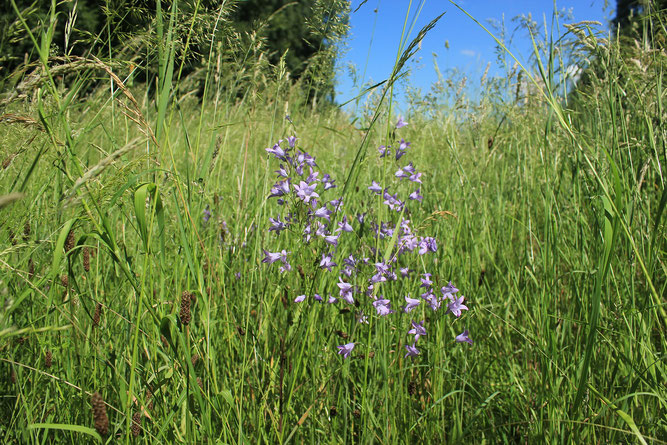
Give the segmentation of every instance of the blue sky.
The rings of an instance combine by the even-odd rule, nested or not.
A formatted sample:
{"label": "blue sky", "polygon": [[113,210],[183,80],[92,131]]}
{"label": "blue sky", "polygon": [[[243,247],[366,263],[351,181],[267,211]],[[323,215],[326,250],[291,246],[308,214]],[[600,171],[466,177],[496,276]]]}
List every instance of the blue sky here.
{"label": "blue sky", "polygon": [[[437,79],[433,63],[435,52],[438,66],[443,74],[449,69],[458,69],[473,78],[482,76],[488,62],[491,62],[491,75],[500,72],[497,62],[495,42],[487,33],[447,0],[368,0],[350,16],[350,30],[344,55],[338,62],[338,80],[336,99],[338,103],[343,103],[357,95],[360,91],[353,83],[347,66],[352,63],[356,68],[356,75],[365,82],[384,80],[390,75],[396,56],[405,17],[411,2],[410,21],[423,1],[423,6],[408,41],[415,37],[419,30],[442,12],[446,12],[434,29],[424,39],[416,60],[411,61],[410,85],[421,87],[425,93]],[[509,35],[517,25],[511,18],[531,13],[533,20],[543,23],[545,17],[550,27],[554,4],[553,0],[458,0],[458,4],[488,28],[489,20],[503,21]],[[614,16],[611,6],[605,4],[605,0],[564,0],[557,2],[556,9],[567,11],[573,18],[561,20],[561,24],[589,20],[601,21],[608,30],[608,22]],[[524,61],[530,53],[531,43],[525,33],[518,32],[514,37],[510,48]],[[352,12],[361,4],[363,0],[352,0],[351,7]]]}

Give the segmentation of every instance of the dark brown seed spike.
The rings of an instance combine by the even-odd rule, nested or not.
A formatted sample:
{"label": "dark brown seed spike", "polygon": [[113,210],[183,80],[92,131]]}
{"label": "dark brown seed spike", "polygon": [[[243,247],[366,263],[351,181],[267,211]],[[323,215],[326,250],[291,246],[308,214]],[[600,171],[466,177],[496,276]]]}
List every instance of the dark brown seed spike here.
{"label": "dark brown seed spike", "polygon": [[94,419],[94,426],[98,433],[102,436],[106,436],[109,431],[109,422],[106,411],[106,407],[104,402],[101,396],[97,391],[91,396],[91,403],[93,411]]}
{"label": "dark brown seed spike", "polygon": [[99,325],[102,307],[102,305],[101,303],[97,303],[95,311],[93,317],[93,323],[94,327],[100,326]]}
{"label": "dark brown seed spike", "polygon": [[83,267],[86,272],[90,272],[90,251],[88,247],[84,247],[83,250]]}
{"label": "dark brown seed spike", "polygon": [[141,413],[137,412],[133,415],[132,419],[132,423],[131,430],[132,434],[134,437],[138,437],[141,433],[141,420],[142,418]]}
{"label": "dark brown seed spike", "polygon": [[190,292],[184,291],[181,297],[180,320],[182,324],[186,326],[190,323],[191,319],[190,302]]}
{"label": "dark brown seed spike", "polygon": [[75,236],[74,229],[71,229],[68,234],[65,244],[65,252],[68,253],[74,248],[75,244]]}

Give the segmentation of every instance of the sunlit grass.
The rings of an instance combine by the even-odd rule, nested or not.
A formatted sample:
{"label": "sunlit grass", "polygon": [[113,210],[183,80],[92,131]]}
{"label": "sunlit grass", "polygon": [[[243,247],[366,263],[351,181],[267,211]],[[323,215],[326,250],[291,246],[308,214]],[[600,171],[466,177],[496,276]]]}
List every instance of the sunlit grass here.
{"label": "sunlit grass", "polygon": [[[567,105],[552,87],[551,68],[535,69],[531,83],[515,78],[488,80],[515,86],[515,98],[483,96],[477,108],[442,107],[404,116],[409,124],[399,130],[388,99],[367,109],[371,112],[354,121],[340,111],[306,105],[279,66],[252,89],[243,79],[206,78],[215,94],[198,97],[178,91],[178,65],[167,42],[159,62],[165,81],[153,92],[145,86],[124,87],[127,70],[111,61],[92,61],[89,71],[113,84],[79,97],[76,88],[87,76],[74,74],[74,87],[63,88],[50,76],[29,99],[11,101],[2,112],[1,137],[0,204],[0,361],[0,432],[4,443],[116,441],[154,443],[319,443],[518,443],[664,442],[666,438],[664,368],[665,287],[664,166],[666,161],[662,77],[664,55],[639,53],[643,77],[611,46],[594,46],[604,72]],[[341,234],[337,250],[320,239],[306,245],[301,235],[308,208],[294,196],[286,205],[300,222],[278,236],[268,230],[281,208],[270,195],[280,163],[264,149],[296,135],[296,146],[314,156],[320,176],[328,172],[338,187],[326,192],[327,200],[344,196],[344,204],[331,221],[347,216],[355,232]],[[339,297],[339,274],[345,256],[369,257],[369,264],[391,259],[399,238],[373,236],[372,221],[397,221],[407,219],[417,235],[437,239],[437,252],[406,257],[412,276],[378,288],[396,313],[378,317],[365,290],[369,276],[357,275],[355,305],[317,303],[313,294]],[[450,280],[461,290],[469,310],[459,318],[430,309],[425,300],[409,314],[401,314],[405,294],[419,299],[422,273],[431,273],[436,293]],[[376,180],[404,198],[418,185],[395,179],[395,171],[410,162],[421,172],[423,203],[407,202],[405,211],[393,212],[367,188]],[[405,357],[412,320],[424,321],[428,334],[418,340],[419,356]],[[279,272],[280,262],[264,264],[265,252],[289,251],[290,272]],[[109,433],[100,437],[102,418],[90,405],[94,392],[105,402]],[[337,266],[331,273],[319,267],[323,254],[335,250]],[[401,138],[412,144],[399,163],[393,157]],[[338,354],[338,345],[356,343],[348,358]],[[381,159],[376,148],[391,144],[392,155]],[[454,340],[466,328],[474,344]],[[381,88],[389,88],[401,72],[397,68]],[[362,308],[370,324],[356,322]],[[366,212],[365,225],[355,218]],[[47,61],[51,71],[61,62]]]}

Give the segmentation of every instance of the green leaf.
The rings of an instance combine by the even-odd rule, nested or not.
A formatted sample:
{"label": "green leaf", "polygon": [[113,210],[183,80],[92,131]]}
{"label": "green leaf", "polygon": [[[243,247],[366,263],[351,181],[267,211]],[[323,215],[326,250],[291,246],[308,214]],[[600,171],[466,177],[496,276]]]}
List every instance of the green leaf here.
{"label": "green leaf", "polygon": [[146,200],[149,195],[154,206],[160,232],[160,236],[162,236],[164,227],[164,208],[159,193],[157,185],[153,183],[146,183],[141,185],[135,190],[134,197],[134,208],[140,235],[143,241],[145,250],[148,250],[149,245],[148,222],[149,215],[147,215]]}
{"label": "green leaf", "polygon": [[68,424],[39,423],[36,423],[28,425],[28,429],[52,429],[64,431],[69,431],[81,433],[89,435],[94,437],[99,442],[103,442],[102,438],[95,429],[78,425]]}
{"label": "green leaf", "polygon": [[49,274],[51,277],[55,276],[58,272],[62,259],[64,255],[64,246],[69,233],[72,227],[77,220],[78,219],[74,218],[67,221],[62,228],[58,238],[54,247],[53,257],[51,269]]}

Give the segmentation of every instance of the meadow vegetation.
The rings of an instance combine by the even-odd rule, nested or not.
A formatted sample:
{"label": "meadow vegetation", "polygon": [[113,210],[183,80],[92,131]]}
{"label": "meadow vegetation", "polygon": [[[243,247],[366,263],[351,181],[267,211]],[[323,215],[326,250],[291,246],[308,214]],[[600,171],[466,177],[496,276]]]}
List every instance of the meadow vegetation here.
{"label": "meadow vegetation", "polygon": [[[183,14],[177,1],[161,3],[149,30],[157,44],[114,53],[52,54],[54,28],[72,22],[72,16],[54,14],[37,27],[27,25],[16,9],[16,29],[32,42],[34,60],[3,76],[0,119],[0,440],[5,443],[418,443],[667,443],[665,346],[667,270],[664,214],[666,141],[664,14],[647,6],[636,34],[622,42],[593,22],[563,25],[561,16],[547,26],[523,22],[536,47],[530,66],[517,63],[497,36],[507,74],[473,80],[444,74],[428,93],[413,92],[400,117],[393,101],[394,89],[433,22],[419,32],[406,23],[394,70],[380,85],[366,85],[354,116],[331,103],[328,73],[333,52],[319,57],[304,69],[315,74],[294,80],[283,57],[269,58],[261,31],[237,31],[229,24],[234,1],[209,10],[217,32],[202,35],[193,1]],[[334,50],[345,34],[346,14],[328,15],[325,1],[318,26]],[[195,41],[203,63],[185,70],[190,41]],[[586,60],[589,68],[575,86],[568,66]]]}

